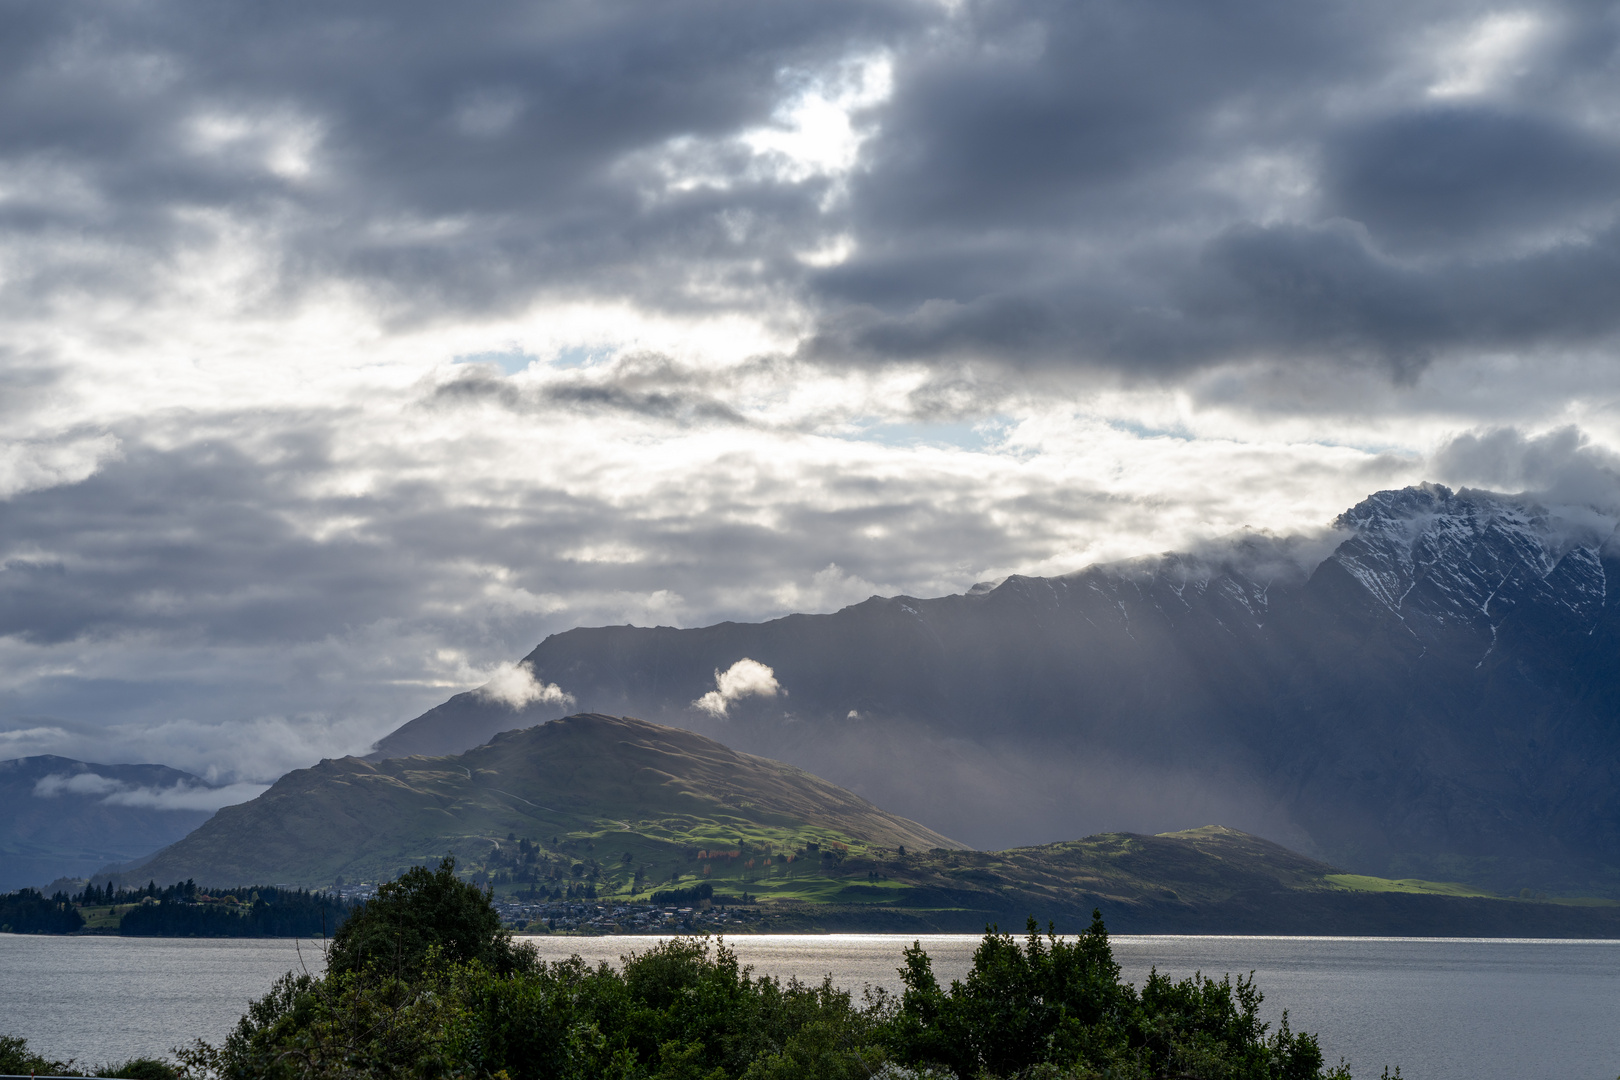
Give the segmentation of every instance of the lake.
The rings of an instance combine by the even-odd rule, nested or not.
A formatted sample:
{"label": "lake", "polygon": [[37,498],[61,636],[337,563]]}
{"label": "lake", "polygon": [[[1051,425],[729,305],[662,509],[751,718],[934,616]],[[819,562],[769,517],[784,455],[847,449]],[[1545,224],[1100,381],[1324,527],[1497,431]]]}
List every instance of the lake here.
{"label": "lake", "polygon": [[[1620,1075],[1620,941],[1463,939],[1117,936],[1111,940],[1127,978],[1139,985],[1153,965],[1174,976],[1255,972],[1273,1022],[1286,1006],[1294,1029],[1318,1033],[1330,1062],[1346,1058],[1359,1080],[1378,1077],[1385,1065],[1399,1065],[1406,1080],[1613,1080]],[[319,944],[266,941],[0,935],[0,1034],[22,1034],[42,1054],[96,1062],[159,1054],[199,1036],[216,1042],[279,974],[301,963],[319,969]],[[741,936],[730,943],[758,971],[815,982],[829,973],[839,985],[900,987],[895,968],[909,935]],[[576,952],[594,961],[649,947],[650,938],[537,938],[531,939],[548,959]],[[969,967],[977,936],[940,935],[921,938],[941,978],[961,976]]]}

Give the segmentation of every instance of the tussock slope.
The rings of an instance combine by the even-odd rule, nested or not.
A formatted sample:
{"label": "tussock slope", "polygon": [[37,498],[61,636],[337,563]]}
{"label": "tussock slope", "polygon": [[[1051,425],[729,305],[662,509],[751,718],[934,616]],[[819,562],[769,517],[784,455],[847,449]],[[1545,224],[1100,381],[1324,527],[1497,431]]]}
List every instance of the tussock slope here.
{"label": "tussock slope", "polygon": [[606,869],[616,874],[629,866],[678,859],[689,848],[728,845],[744,837],[757,845],[826,842],[885,847],[961,847],[956,842],[795,767],[735,751],[695,733],[624,717],[581,714],[501,735],[461,755],[368,761],[349,756],[290,773],[256,800],[222,810],[199,829],[130,873],[130,877],[323,885],[340,876],[353,880],[391,876],[404,865],[452,852],[474,866],[512,835],[537,837],[547,850],[604,863],[608,848],[624,855]]}

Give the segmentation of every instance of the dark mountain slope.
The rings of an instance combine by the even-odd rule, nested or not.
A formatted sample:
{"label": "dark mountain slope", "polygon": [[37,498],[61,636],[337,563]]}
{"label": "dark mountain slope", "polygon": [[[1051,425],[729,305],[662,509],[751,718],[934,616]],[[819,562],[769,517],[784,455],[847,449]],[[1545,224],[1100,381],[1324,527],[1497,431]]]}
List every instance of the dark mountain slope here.
{"label": "dark mountain slope", "polygon": [[393,876],[401,866],[453,852],[476,868],[511,835],[534,837],[550,859],[607,864],[599,873],[627,877],[637,867],[688,862],[688,852],[746,842],[771,851],[802,842],[952,848],[956,842],[792,766],[737,752],[692,732],[622,717],[577,715],[524,730],[507,732],[460,756],[392,759],[376,763],[344,757],[290,773],[252,802],[223,809],[201,828],[126,875],[132,879],[236,881],[325,886],[338,877],[375,880]]}
{"label": "dark mountain slope", "polygon": [[[1363,872],[1475,880],[1497,888],[1620,889],[1620,604],[1620,563],[1610,518],[1574,509],[1549,510],[1521,499],[1427,485],[1375,495],[1340,517],[1340,542],[1327,556],[1302,561],[1303,546],[1253,540],[1201,556],[1173,555],[1093,567],[1059,579],[1011,577],[994,589],[928,600],[877,597],[833,614],[692,629],[584,628],[550,637],[525,659],[539,680],[558,683],[588,708],[642,715],[716,734],[735,745],[793,762],[984,848],[1113,830],[1164,831],[1220,819]],[[463,694],[382,740],[378,755],[471,746],[518,719],[505,707]],[[785,694],[738,699],[721,719],[693,706],[723,670],[745,656],[771,666]]]}
{"label": "dark mountain slope", "polygon": [[146,856],[184,836],[211,816],[212,810],[170,809],[141,804],[138,794],[209,787],[202,779],[191,774],[156,764],[116,765],[91,764],[57,756],[45,755],[0,762],[0,891],[43,886],[59,877],[89,877],[106,865]]}

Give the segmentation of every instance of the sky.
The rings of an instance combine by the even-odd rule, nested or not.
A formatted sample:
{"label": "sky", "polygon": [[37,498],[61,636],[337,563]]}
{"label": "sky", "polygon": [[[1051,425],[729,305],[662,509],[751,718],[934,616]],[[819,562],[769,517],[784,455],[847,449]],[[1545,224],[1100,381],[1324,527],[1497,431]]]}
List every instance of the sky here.
{"label": "sky", "polygon": [[37,0],[0,11],[0,758],[52,752],[95,762],[155,761],[249,787],[372,741],[456,692],[511,678],[511,664],[547,635],[581,624],[695,625],[835,609],[873,594],[944,595],[1013,573],[1052,574],[1240,532],[1316,533],[1370,492],[1424,480],[1615,502],[1620,425],[1620,13],[1612,4],[1234,0],[842,0],[487,3]]}

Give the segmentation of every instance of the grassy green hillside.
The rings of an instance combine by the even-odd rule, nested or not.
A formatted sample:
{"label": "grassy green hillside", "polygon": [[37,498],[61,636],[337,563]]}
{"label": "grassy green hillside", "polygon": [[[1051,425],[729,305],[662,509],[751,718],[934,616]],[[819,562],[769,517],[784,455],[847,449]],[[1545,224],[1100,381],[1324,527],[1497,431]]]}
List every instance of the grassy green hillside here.
{"label": "grassy green hillside", "polygon": [[803,883],[759,884],[757,895],[778,900],[773,926],[779,930],[976,931],[991,922],[1017,927],[1031,914],[1071,932],[1084,928],[1093,908],[1101,908],[1112,929],[1128,933],[1383,934],[1491,936],[1607,937],[1620,934],[1620,907],[1610,902],[1497,897],[1454,884],[1348,875],[1268,841],[1227,828],[1213,826],[1162,835],[1102,834],[1075,841],[995,852],[934,849],[920,852],[869,848],[844,860],[839,881],[818,883],[815,893]]}
{"label": "grassy green hillside", "polygon": [[405,866],[454,853],[463,869],[504,892],[573,885],[626,896],[675,879],[711,879],[719,888],[750,888],[757,882],[805,884],[835,874],[840,861],[873,847],[954,848],[960,845],[914,822],[887,813],[858,796],[791,766],[738,752],[691,732],[631,719],[585,714],[505,734],[459,756],[366,761],[356,758],[331,760],[291,773],[250,803],[230,807],[126,876],[143,880],[258,881],[313,886],[393,877]]}

